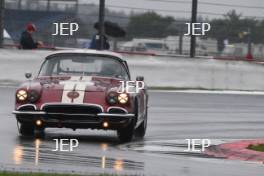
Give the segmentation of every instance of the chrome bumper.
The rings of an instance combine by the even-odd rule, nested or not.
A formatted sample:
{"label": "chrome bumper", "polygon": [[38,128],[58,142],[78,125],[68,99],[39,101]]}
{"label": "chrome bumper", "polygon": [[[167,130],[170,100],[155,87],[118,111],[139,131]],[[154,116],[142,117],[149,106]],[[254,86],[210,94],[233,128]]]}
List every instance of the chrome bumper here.
{"label": "chrome bumper", "polygon": [[120,114],[106,113],[90,114],[75,114],[69,113],[71,114],[61,113],[50,113],[42,111],[13,111],[13,114],[18,115],[53,115],[70,116],[86,116],[93,117],[91,116],[98,117],[119,117],[130,118],[135,116],[135,114],[127,113],[129,114]]}

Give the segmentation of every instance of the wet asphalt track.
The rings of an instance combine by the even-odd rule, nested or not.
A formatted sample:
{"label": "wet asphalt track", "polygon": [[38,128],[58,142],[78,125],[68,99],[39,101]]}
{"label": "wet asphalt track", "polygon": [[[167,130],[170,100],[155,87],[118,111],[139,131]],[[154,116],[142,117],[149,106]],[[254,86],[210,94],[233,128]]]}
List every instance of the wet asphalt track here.
{"label": "wet asphalt track", "polygon": [[[211,139],[214,144],[235,139],[263,138],[264,124],[264,95],[227,95],[205,94],[178,93],[168,92],[150,92],[150,99],[149,120],[148,129],[146,137],[143,141],[137,140],[127,144],[119,144],[114,132],[109,131],[85,130],[80,130],[74,131],[66,129],[50,129],[46,130],[47,135],[45,139],[37,140],[29,138],[22,138],[18,136],[15,118],[11,115],[14,105],[14,88],[0,88],[1,95],[0,106],[0,170],[10,170],[60,172],[70,172],[86,174],[103,173],[108,173],[148,175],[206,176],[261,176],[264,172],[264,165],[259,163],[253,163],[237,161],[228,161],[223,159],[209,158],[200,153],[184,152],[188,145],[184,139],[195,138],[202,138]],[[71,152],[55,152],[51,151],[55,146],[54,138],[75,138],[79,140],[80,144],[78,148]]]}

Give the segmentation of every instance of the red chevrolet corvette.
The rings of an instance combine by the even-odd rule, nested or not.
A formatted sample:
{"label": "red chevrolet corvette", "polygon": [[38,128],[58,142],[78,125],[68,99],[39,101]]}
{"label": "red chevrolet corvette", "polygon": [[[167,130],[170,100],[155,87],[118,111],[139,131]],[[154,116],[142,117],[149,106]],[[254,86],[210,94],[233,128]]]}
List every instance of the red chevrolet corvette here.
{"label": "red chevrolet corvette", "polygon": [[[31,74],[27,72],[26,76],[29,80],[21,85],[16,92],[16,101],[14,113],[18,122],[20,135],[34,135],[37,137],[43,136],[45,128],[70,128],[74,130],[79,128],[86,129],[103,129],[116,130],[119,138],[123,142],[131,141],[134,135],[143,138],[145,134],[147,125],[147,117],[148,97],[147,88],[137,89],[137,81],[142,84],[144,79],[142,76],[138,76],[134,85],[131,79],[129,69],[127,63],[123,60],[121,56],[115,53],[105,51],[83,50],[68,50],[54,53],[45,58],[37,77],[31,80]],[[128,86],[130,91],[126,91]],[[130,84],[124,84],[129,81]]]}

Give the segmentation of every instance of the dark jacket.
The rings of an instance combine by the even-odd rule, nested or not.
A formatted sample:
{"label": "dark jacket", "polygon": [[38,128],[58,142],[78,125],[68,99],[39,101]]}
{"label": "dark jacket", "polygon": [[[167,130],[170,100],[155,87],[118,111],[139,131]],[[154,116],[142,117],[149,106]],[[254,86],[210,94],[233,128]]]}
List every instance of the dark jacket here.
{"label": "dark jacket", "polygon": [[39,45],[35,42],[34,41],[30,33],[26,31],[25,31],[23,32],[22,32],[20,40],[21,49],[36,49],[38,46]]}
{"label": "dark jacket", "polygon": [[[92,38],[89,49],[94,49],[99,50],[100,48],[100,41],[98,33],[96,36],[95,34]],[[110,45],[108,41],[107,42],[107,37],[105,36],[103,36],[103,48],[104,50],[108,50],[110,47]]]}

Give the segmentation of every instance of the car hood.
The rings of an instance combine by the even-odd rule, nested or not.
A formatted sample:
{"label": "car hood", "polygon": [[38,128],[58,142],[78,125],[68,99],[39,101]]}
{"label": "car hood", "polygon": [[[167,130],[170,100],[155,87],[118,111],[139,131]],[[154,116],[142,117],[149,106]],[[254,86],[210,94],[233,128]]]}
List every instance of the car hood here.
{"label": "car hood", "polygon": [[90,92],[95,91],[99,92],[103,91],[107,91],[108,89],[117,88],[121,85],[120,79],[110,78],[106,77],[90,76],[69,76],[65,77],[41,77],[37,78],[37,82],[39,82],[42,87],[43,90],[55,90],[74,91],[72,90],[79,91],[88,91]]}

